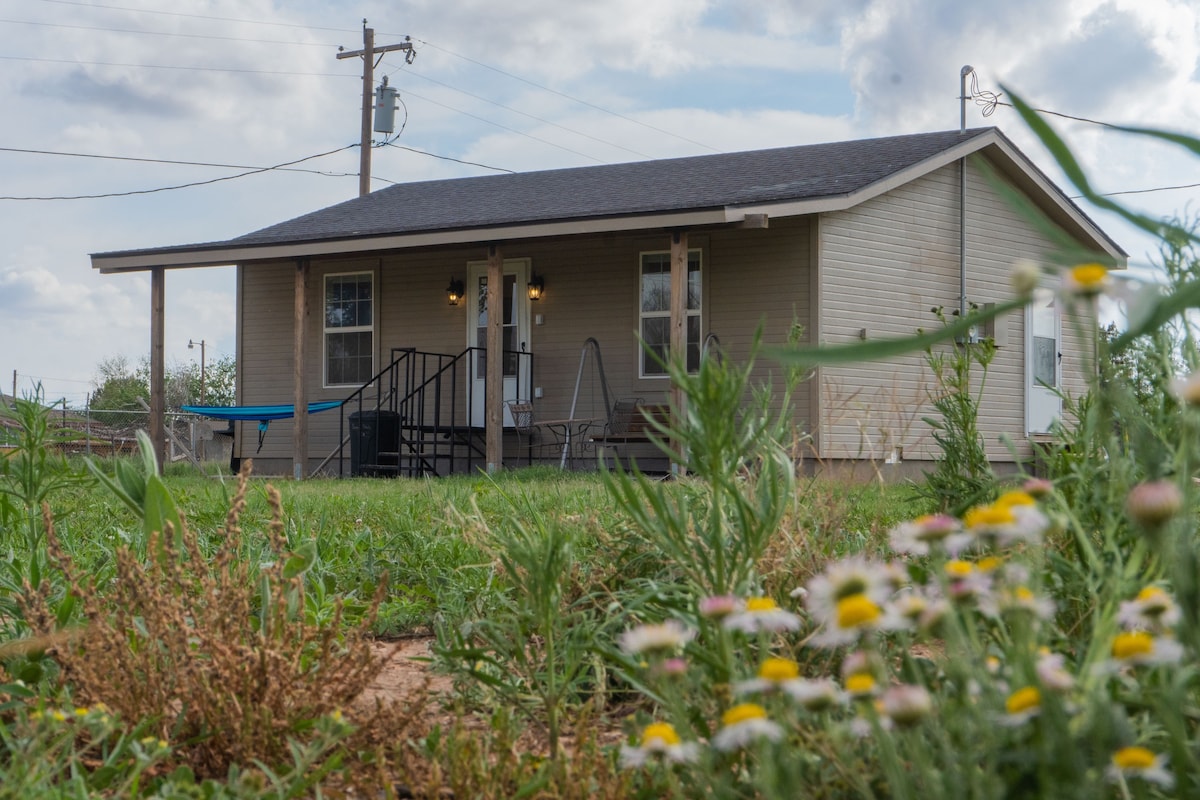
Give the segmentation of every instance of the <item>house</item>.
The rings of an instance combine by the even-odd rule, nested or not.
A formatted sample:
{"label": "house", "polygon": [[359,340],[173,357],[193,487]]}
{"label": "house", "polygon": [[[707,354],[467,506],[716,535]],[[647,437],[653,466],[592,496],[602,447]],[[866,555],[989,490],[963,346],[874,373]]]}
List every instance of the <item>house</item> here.
{"label": "house", "polygon": [[[605,416],[618,396],[663,403],[671,391],[661,368],[640,346],[637,333],[659,354],[680,351],[695,365],[706,342],[717,338],[727,358],[744,357],[761,322],[766,342],[783,342],[796,324],[809,344],[901,336],[936,325],[930,309],[1002,302],[1010,296],[1008,272],[1018,258],[1042,259],[1060,246],[1047,227],[1109,264],[1123,266],[1127,255],[995,127],[623,164],[400,184],[227,241],[94,254],[91,265],[103,273],[152,272],[152,360],[162,375],[162,308],[167,270],[237,264],[238,405],[293,403],[299,415],[270,424],[257,448],[253,421],[241,422],[235,456],[254,456],[259,471],[303,475],[344,465],[346,442],[361,444],[360,464],[369,463],[363,431],[411,426],[400,438],[431,453],[426,472],[496,466],[522,457],[505,400],[530,399],[542,420]],[[811,436],[812,455],[827,463],[872,459],[920,463],[936,457],[927,429],[929,372],[920,353],[893,361],[822,367],[801,387],[796,423]],[[1086,389],[1094,324],[1076,325],[1047,291],[1029,309],[1001,316],[991,331],[999,345],[982,406],[980,427],[995,463],[1028,458],[1033,440],[1062,412],[1055,386],[1076,395]],[[608,391],[601,395],[587,340],[599,343]],[[339,413],[307,414],[309,402],[352,399]],[[1024,197],[1036,220],[1006,199],[1005,188]]]}

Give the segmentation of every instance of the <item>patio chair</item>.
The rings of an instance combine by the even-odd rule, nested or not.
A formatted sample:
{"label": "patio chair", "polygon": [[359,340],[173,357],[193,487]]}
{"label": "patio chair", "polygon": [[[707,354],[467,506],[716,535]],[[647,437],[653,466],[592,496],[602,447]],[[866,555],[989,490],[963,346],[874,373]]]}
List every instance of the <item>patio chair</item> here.
{"label": "patio chair", "polygon": [[523,440],[527,453],[527,463],[531,465],[534,441],[539,438],[540,432],[534,421],[534,408],[532,403],[527,400],[518,399],[506,401],[513,423],[518,442],[518,452],[521,448]]}

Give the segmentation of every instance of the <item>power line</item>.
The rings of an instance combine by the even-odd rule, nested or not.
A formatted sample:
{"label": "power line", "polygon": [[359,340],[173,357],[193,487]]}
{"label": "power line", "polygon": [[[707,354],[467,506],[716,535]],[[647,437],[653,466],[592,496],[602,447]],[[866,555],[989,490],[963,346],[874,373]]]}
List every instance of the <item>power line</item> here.
{"label": "power line", "polygon": [[[392,147],[443,160],[450,161],[467,165],[476,166],[491,170],[513,174],[517,173],[513,170],[492,166],[484,164],[436,154],[410,147],[396,144],[392,142],[385,142],[384,146]],[[390,183],[397,183],[394,181],[387,181]]]}
{"label": "power line", "polygon": [[485,63],[434,44],[425,40],[413,37],[417,42],[525,84],[550,93],[654,131],[704,148],[716,153],[720,152],[717,148],[655,126],[551,88]]}
{"label": "power line", "polygon": [[602,164],[606,163],[601,159],[573,149],[516,129],[440,102],[408,90],[405,91],[408,95],[425,101],[504,130],[530,139],[538,142]]}
{"label": "power line", "polygon": [[[409,68],[404,74],[412,75],[439,86],[458,92],[474,99],[482,101],[525,117],[562,130],[572,134],[586,138],[601,144],[613,147],[646,159],[652,159],[649,155],[633,149],[591,135],[520,110],[498,102],[491,99],[456,87],[429,77]],[[398,67],[392,74],[402,68]]]}
{"label": "power line", "polygon": [[353,75],[328,73],[271,70],[262,70],[235,68],[165,65],[88,61],[69,59],[56,59],[37,57],[15,56],[0,56],[0,60],[66,64],[86,66],[98,66],[155,69],[161,69],[183,71],[216,72],[292,76],[335,77],[340,78],[357,78]]}
{"label": "power line", "polygon": [[62,196],[0,196],[0,200],[35,201],[76,200],[108,198],[150,194],[212,184],[236,179],[274,170],[313,159],[330,155],[359,146],[357,143],[322,153],[313,155],[271,167],[253,169],[243,173],[206,180],[149,189],[86,195]]}
{"label": "power line", "polygon": [[123,11],[138,13],[153,14],[216,21],[232,22],[325,31],[343,33],[358,33],[358,30],[324,27],[240,18],[235,18],[137,8],[99,4],[74,0],[40,0],[43,2],[64,5],[77,6],[92,9],[99,9]]}
{"label": "power line", "polygon": [[160,159],[58,151],[4,147],[0,147],[0,152],[8,152],[28,154],[46,155],[148,163],[253,170],[273,170],[314,174],[333,177],[347,177],[357,173],[338,173],[319,170],[289,167],[260,167],[256,166],[180,160]]}
{"label": "power line", "polygon": [[149,35],[211,40],[215,40],[264,44],[275,44],[331,48],[337,46],[324,43],[257,39],[212,35],[171,32],[115,28],[79,25],[22,20],[0,19],[0,23],[14,24],[65,29],[95,31],[140,35]]}

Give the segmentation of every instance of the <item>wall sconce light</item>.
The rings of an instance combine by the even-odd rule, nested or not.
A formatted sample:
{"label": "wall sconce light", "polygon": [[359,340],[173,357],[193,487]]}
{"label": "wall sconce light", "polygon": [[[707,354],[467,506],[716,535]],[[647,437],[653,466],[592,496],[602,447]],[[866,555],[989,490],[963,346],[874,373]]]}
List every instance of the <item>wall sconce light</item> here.
{"label": "wall sconce light", "polygon": [[452,278],[446,290],[449,305],[454,306],[458,306],[464,294],[464,286],[462,281]]}
{"label": "wall sconce light", "polygon": [[544,278],[532,272],[531,278],[527,285],[528,295],[529,299],[533,301],[540,300],[544,292]]}

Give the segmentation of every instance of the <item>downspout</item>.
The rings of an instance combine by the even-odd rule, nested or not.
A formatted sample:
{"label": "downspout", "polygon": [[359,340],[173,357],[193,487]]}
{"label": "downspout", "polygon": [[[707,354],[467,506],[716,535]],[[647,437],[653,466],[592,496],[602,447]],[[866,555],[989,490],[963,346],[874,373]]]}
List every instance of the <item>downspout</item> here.
{"label": "downspout", "polygon": [[[966,258],[966,160],[965,156],[959,160],[959,239],[960,319],[967,315]],[[973,67],[965,64],[960,71],[960,136],[965,135],[966,127],[967,78],[973,71]],[[969,344],[972,336],[968,333],[963,339]]]}

